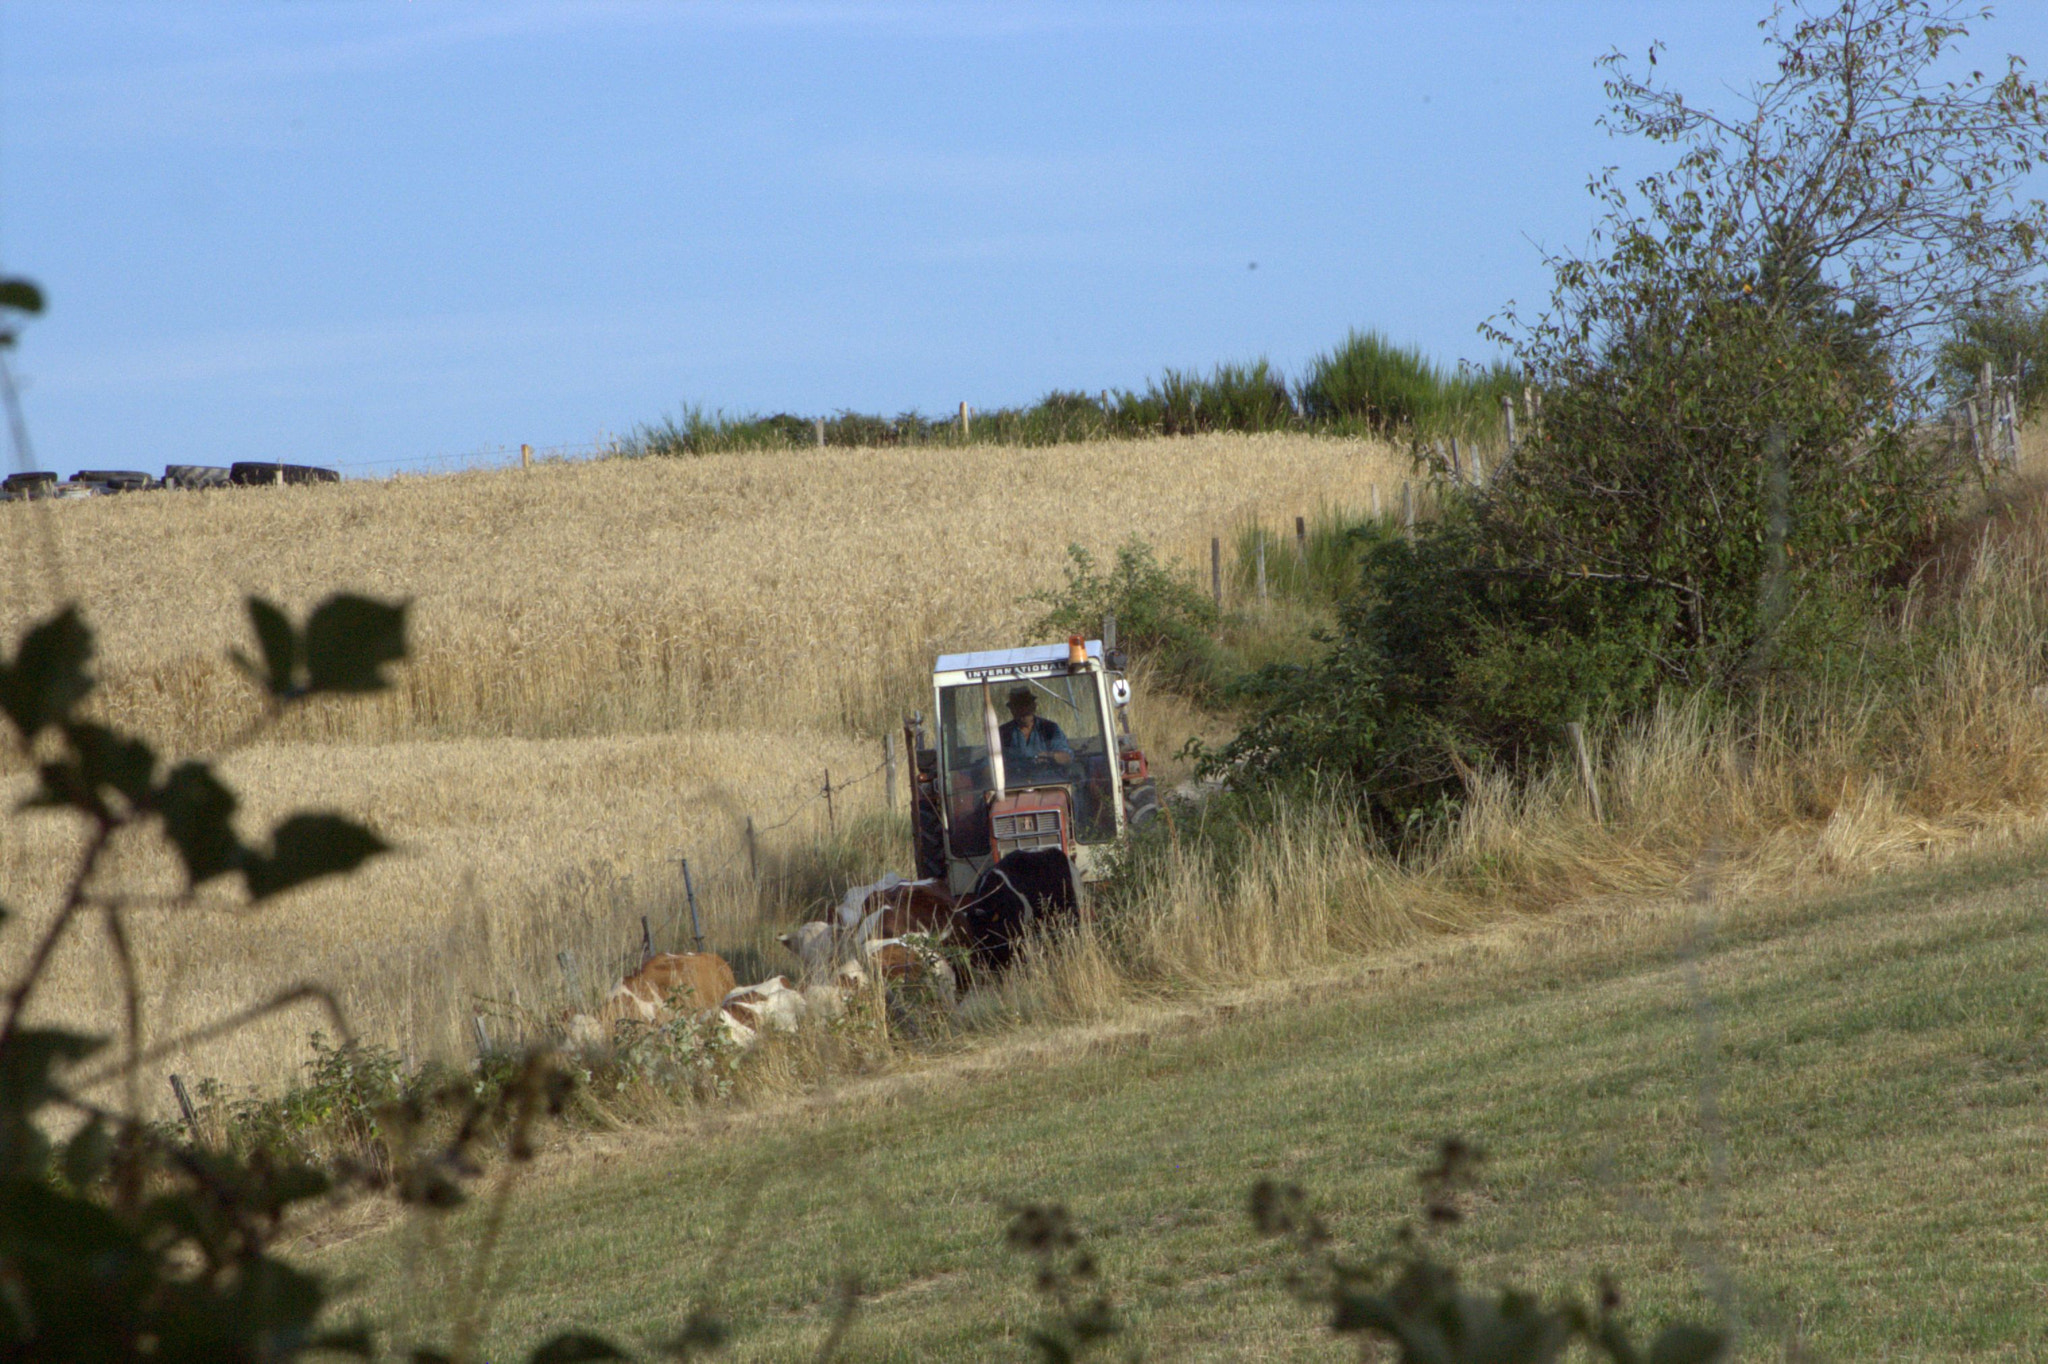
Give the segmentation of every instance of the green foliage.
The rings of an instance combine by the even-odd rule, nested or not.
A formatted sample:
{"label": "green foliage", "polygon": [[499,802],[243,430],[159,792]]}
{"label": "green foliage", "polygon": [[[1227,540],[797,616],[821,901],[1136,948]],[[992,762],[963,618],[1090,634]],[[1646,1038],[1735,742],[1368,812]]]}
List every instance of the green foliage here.
{"label": "green foliage", "polygon": [[1503,364],[1444,373],[1414,350],[1394,347],[1374,333],[1353,334],[1343,347],[1320,359],[1296,392],[1268,360],[1219,364],[1207,372],[1167,368],[1142,388],[1089,393],[1055,389],[1034,405],[973,411],[964,434],[955,415],[929,417],[913,410],[888,418],[845,411],[826,418],[732,414],[687,404],[679,415],[641,426],[617,445],[621,457],[681,457],[737,451],[802,451],[823,444],[834,447],[993,444],[1032,446],[1102,439],[1223,432],[1299,431],[1338,434],[1356,432],[1485,435],[1498,431],[1500,396],[1521,391],[1520,373]]}
{"label": "green foliage", "polygon": [[1713,1364],[1727,1357],[1729,1341],[1724,1332],[1692,1324],[1667,1326],[1642,1350],[1618,1315],[1619,1294],[1605,1277],[1595,1311],[1567,1297],[1547,1306],[1531,1293],[1510,1288],[1492,1296],[1464,1290],[1456,1270],[1431,1252],[1432,1233],[1464,1220],[1460,1197],[1471,1181],[1480,1153],[1454,1137],[1440,1144],[1437,1160],[1417,1176],[1424,1192],[1423,1222],[1399,1228],[1394,1251],[1364,1262],[1349,1261],[1337,1252],[1334,1238],[1299,1187],[1261,1180],[1249,1200],[1252,1222],[1259,1235],[1292,1244],[1299,1263],[1287,1281],[1302,1301],[1325,1310],[1331,1333],[1389,1347],[1401,1364],[1554,1364],[1577,1343],[1614,1364]]}
{"label": "green foliage", "polygon": [[19,313],[25,316],[39,315],[44,310],[45,300],[40,287],[28,279],[15,277],[0,277],[0,350],[11,348],[17,339],[14,321],[5,314]]}
{"label": "green foliage", "polygon": [[1354,423],[1381,435],[1405,433],[1428,436],[1493,434],[1499,427],[1501,398],[1519,394],[1523,378],[1515,367],[1499,361],[1483,369],[1464,368],[1447,373],[1416,348],[1397,345],[1377,331],[1353,332],[1337,348],[1316,358],[1298,388],[1299,407],[1310,421],[1331,424]]}
{"label": "green foliage", "polygon": [[[136,964],[127,956],[123,900],[95,889],[94,873],[115,834],[154,824],[179,851],[192,885],[239,869],[254,900],[321,875],[346,872],[383,848],[374,835],[334,816],[292,816],[279,825],[266,852],[244,847],[229,823],[235,800],[204,762],[181,763],[159,780],[152,748],[78,714],[92,690],[92,633],[70,606],[27,631],[11,657],[0,657],[0,701],[19,751],[38,773],[28,805],[73,813],[87,829],[86,844],[65,896],[27,952],[0,1019],[0,1273],[10,1288],[0,1299],[0,1350],[15,1357],[204,1359],[289,1357],[313,1349],[365,1354],[365,1335],[321,1329],[322,1284],[270,1254],[269,1242],[286,1210],[329,1193],[333,1178],[309,1165],[263,1153],[244,1159],[183,1146],[133,1115],[112,1112],[85,1099],[72,1085],[77,1065],[105,1049],[106,1039],[29,1026],[24,1016],[57,948],[83,915],[103,920],[124,966],[132,1021]],[[266,652],[287,653],[311,642],[320,661],[276,697],[280,704],[327,692],[381,688],[381,664],[403,656],[402,609],[336,597],[317,610],[304,636],[275,611],[257,615]],[[85,1119],[59,1150],[51,1140],[63,1117]],[[139,1039],[131,1031],[117,1076],[137,1067]]]}
{"label": "green foliage", "polygon": [[1704,297],[1779,253],[1802,263],[1780,280],[1812,279],[1817,290],[1763,287],[1770,307],[1853,314],[1900,381],[1895,403],[1909,415],[1924,399],[1931,341],[1982,300],[2014,295],[2032,279],[2048,234],[2048,203],[2020,196],[2048,148],[2048,102],[2018,57],[2007,56],[2003,72],[1957,65],[1957,49],[1989,12],[1947,0],[1838,1],[1834,4],[1780,8],[1761,24],[1771,77],[1742,89],[1736,110],[1710,110],[1661,83],[1653,44],[1647,69],[1633,72],[1619,51],[1604,58],[1610,106],[1602,124],[1619,136],[1640,136],[1676,152],[1671,167],[1626,183],[1610,168],[1587,187],[1605,210],[1591,253],[1552,259],[1558,282],[1548,312],[1535,328],[1537,376],[1551,379],[1546,332],[1563,333],[1581,350],[1620,341],[1628,333],[1633,283],[1660,276]]}
{"label": "green foliage", "polygon": [[1240,684],[1239,692],[1259,706],[1255,716],[1209,765],[1281,787],[1332,779],[1354,786],[1383,831],[1396,835],[1437,822],[1462,794],[1465,772],[1488,765],[1539,759],[1559,743],[1561,721],[1629,709],[1653,696],[1661,678],[1652,646],[1676,627],[1669,601],[1604,583],[1576,584],[1578,590],[1557,591],[1540,577],[1490,571],[1486,542],[1468,515],[1420,528],[1414,543],[1383,530],[1363,552],[1363,590],[1347,605],[1325,654],[1310,664],[1270,668]]}
{"label": "green foliage", "polygon": [[685,406],[678,417],[666,417],[656,423],[644,425],[620,442],[618,453],[625,457],[681,457],[742,450],[783,450],[815,443],[814,427],[806,420],[783,413],[770,417],[732,415],[693,404]]}
{"label": "green foliage", "polygon": [[[1591,1310],[1568,1296],[1547,1304],[1534,1294],[1511,1288],[1490,1295],[1464,1289],[1457,1271],[1431,1244],[1438,1233],[1461,1222],[1480,1154],[1460,1139],[1440,1142],[1436,1160],[1417,1175],[1423,1192],[1422,1218],[1397,1228],[1392,1250],[1361,1262],[1342,1256],[1329,1229],[1298,1186],[1261,1179],[1250,1192],[1249,1212],[1256,1235],[1289,1246],[1295,1262],[1282,1279],[1295,1298],[1323,1313],[1328,1332],[1357,1342],[1371,1359],[1384,1347],[1402,1364],[1555,1364],[1577,1345],[1612,1364],[1716,1364],[1729,1356],[1728,1333],[1688,1322],[1666,1326],[1644,1348],[1619,1314],[1620,1294],[1603,1275],[1598,1304]],[[1093,1253],[1064,1205],[1014,1207],[1006,1239],[1034,1263],[1034,1288],[1047,1303],[1046,1320],[1026,1332],[1026,1340],[1046,1364],[1069,1364],[1105,1350],[1124,1330]]]}
{"label": "green foliage", "polygon": [[423,1071],[407,1074],[396,1051],[357,1039],[330,1041],[322,1030],[314,1030],[308,1039],[313,1055],[304,1081],[273,1097],[253,1091],[239,1097],[230,1096],[218,1082],[203,1078],[194,1088],[194,1101],[203,1125],[218,1132],[227,1149],[246,1157],[261,1152],[272,1159],[290,1159],[312,1164],[341,1161],[358,1168],[390,1172],[396,1154],[387,1114],[402,1101],[421,1105],[449,1076]]}
{"label": "green foliage", "polygon": [[1026,1205],[1014,1209],[1006,1235],[1009,1246],[1029,1257],[1035,1263],[1034,1288],[1049,1303],[1048,1321],[1027,1331],[1025,1338],[1046,1364],[1071,1364],[1103,1347],[1122,1331],[1108,1293],[1099,1286],[1097,1265],[1064,1205]]}
{"label": "green foliage", "polygon": [[1033,638],[1095,633],[1106,615],[1116,616],[1120,646],[1155,666],[1163,680],[1184,685],[1197,682],[1214,662],[1219,612],[1189,571],[1159,563],[1150,545],[1135,536],[1119,547],[1113,568],[1101,569],[1091,554],[1079,545],[1069,545],[1065,587],[1030,599],[1046,609],[1028,630]]}
{"label": "green foliage", "polygon": [[[532,1159],[535,1123],[563,1110],[570,1078],[544,1056],[510,1058],[481,1076],[405,1077],[389,1051],[315,1034],[310,1080],[277,1101],[235,1106],[227,1150],[88,1099],[88,1084],[133,1076],[147,1059],[135,1030],[140,986],[123,919],[132,905],[96,877],[115,835],[153,827],[178,850],[189,887],[239,871],[253,902],[325,875],[345,875],[385,848],[375,834],[333,814],[297,813],[279,822],[264,849],[244,845],[230,823],[237,800],[206,761],[181,762],[159,780],[151,747],[78,714],[92,692],[93,634],[71,606],[29,629],[0,664],[0,703],[18,751],[38,775],[27,805],[70,812],[86,829],[84,848],[59,903],[26,952],[0,1012],[0,1334],[0,1357],[28,1359],[284,1360],[311,1354],[371,1355],[376,1341],[367,1327],[334,1328],[324,1321],[328,1284],[277,1255],[273,1242],[295,1208],[355,1190],[387,1187],[415,1208],[446,1211],[466,1201],[463,1184],[494,1144],[514,1163]],[[371,693],[390,685],[384,668],[405,658],[404,607],[342,595],[318,605],[302,628],[266,602],[249,602],[262,663],[236,658],[265,692],[270,718],[317,695]],[[107,1050],[108,1039],[27,1024],[27,1012],[62,941],[88,915],[104,924],[122,970],[128,1028],[120,1061],[90,1077],[78,1068]],[[472,1359],[486,1275],[475,1273],[448,1353],[415,1349],[414,1358]],[[567,1335],[542,1345],[537,1359],[625,1357],[592,1336]],[[171,1045],[218,1033],[320,992],[302,987]],[[685,1356],[707,1337],[701,1321],[669,1350]],[[217,1109],[218,1090],[203,1085],[201,1101]],[[321,1137],[317,1160],[305,1137]]]}
{"label": "green foliage", "polygon": [[1997,376],[2017,376],[2018,394],[2023,416],[2038,414],[2044,398],[2048,398],[2048,308],[2009,294],[1986,304],[1970,306],[1953,320],[1951,333],[1937,351],[1937,378],[1940,391],[1953,403],[1959,403],[1978,389],[1983,364],[1989,363]]}
{"label": "green foliage", "polygon": [[1284,381],[1262,359],[1250,364],[1221,364],[1206,375],[1168,369],[1141,394],[1124,392],[1118,399],[1116,423],[1119,430],[1132,434],[1185,435],[1217,431],[1264,431],[1288,429],[1295,425],[1295,412]]}
{"label": "green foliage", "polygon": [[[1305,668],[1270,670],[1254,686],[1265,707],[1217,764],[1275,780],[1320,770],[1359,783],[1382,826],[1404,831],[1453,805],[1472,768],[1522,766],[1547,755],[1566,722],[1641,711],[1665,687],[1728,696],[1771,681],[1793,696],[1835,670],[1954,510],[1957,469],[1910,421],[1916,402],[1895,376],[1910,364],[1921,290],[1991,277],[2030,250],[2027,217],[1950,221],[1940,205],[1982,195],[1947,178],[1889,183],[1879,206],[1857,198],[1888,158],[1939,145],[1993,177],[2042,127],[2031,98],[1971,132],[1971,95],[1924,86],[1926,62],[1954,34],[1918,0],[1907,0],[1861,27],[1843,10],[1770,31],[1781,75],[1760,88],[1743,136],[1648,83],[1616,76],[1612,125],[1679,148],[1675,167],[1643,177],[1629,194],[1603,175],[1593,186],[1609,209],[1591,256],[1557,258],[1551,308],[1510,340],[1543,395],[1541,419],[1483,493],[1445,488],[1440,523],[1368,552],[1363,585],[1325,659]],[[1810,152],[1800,140],[1826,127],[1869,153],[1853,165]]]}
{"label": "green foliage", "polygon": [[1265,549],[1267,589],[1270,598],[1320,607],[1342,607],[1359,588],[1361,556],[1366,546],[1376,542],[1386,534],[1385,518],[1369,518],[1329,508],[1306,520],[1299,539],[1291,527],[1275,531],[1259,524],[1243,525],[1233,537],[1232,564],[1227,580],[1240,599],[1248,599],[1257,591],[1257,565],[1261,544]]}

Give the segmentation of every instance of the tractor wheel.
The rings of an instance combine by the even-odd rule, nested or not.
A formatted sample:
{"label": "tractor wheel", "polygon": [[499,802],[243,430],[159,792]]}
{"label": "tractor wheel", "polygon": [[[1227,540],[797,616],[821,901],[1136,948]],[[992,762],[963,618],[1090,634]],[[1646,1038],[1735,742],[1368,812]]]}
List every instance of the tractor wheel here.
{"label": "tractor wheel", "polygon": [[936,793],[921,783],[913,801],[914,846],[917,878],[929,880],[935,879],[943,883],[947,877],[946,855]]}
{"label": "tractor wheel", "polygon": [[1160,803],[1154,782],[1149,779],[1129,787],[1126,794],[1128,825],[1134,832],[1143,828],[1157,818],[1160,812]]}

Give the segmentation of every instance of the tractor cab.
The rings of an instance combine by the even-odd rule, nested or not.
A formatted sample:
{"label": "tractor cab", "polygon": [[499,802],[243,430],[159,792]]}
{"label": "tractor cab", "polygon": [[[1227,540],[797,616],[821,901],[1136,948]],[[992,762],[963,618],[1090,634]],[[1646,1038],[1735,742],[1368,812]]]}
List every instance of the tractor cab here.
{"label": "tractor cab", "polygon": [[1127,710],[1131,695],[1120,652],[1076,637],[1063,644],[940,656],[933,672],[935,733],[926,733],[922,715],[913,717],[905,729],[917,776],[918,875],[943,878],[955,894],[967,891],[990,865],[1013,852],[1058,848],[1066,854],[1079,881],[1095,881],[1107,874],[1109,848],[1157,810],[1143,757],[1131,734]]}

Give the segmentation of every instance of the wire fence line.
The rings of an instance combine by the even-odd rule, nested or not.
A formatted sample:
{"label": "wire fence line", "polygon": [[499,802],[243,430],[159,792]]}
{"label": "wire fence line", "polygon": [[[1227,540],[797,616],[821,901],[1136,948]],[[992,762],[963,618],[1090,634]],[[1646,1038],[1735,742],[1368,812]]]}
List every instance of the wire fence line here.
{"label": "wire fence line", "polygon": [[[780,819],[768,824],[754,823],[752,831],[754,839],[784,829],[828,798],[828,789],[834,796],[884,773],[891,763],[884,761],[858,776],[823,787],[789,807]],[[737,863],[749,857],[748,849],[743,845],[709,866],[705,873],[707,877],[721,875]]]}
{"label": "wire fence line", "polygon": [[462,452],[452,452],[387,459],[348,461],[334,466],[345,472],[386,469],[401,473],[411,470],[442,472],[508,467],[530,460],[583,460],[600,458],[615,454],[620,447],[617,439],[604,436],[590,441],[542,446],[529,444],[493,446]]}

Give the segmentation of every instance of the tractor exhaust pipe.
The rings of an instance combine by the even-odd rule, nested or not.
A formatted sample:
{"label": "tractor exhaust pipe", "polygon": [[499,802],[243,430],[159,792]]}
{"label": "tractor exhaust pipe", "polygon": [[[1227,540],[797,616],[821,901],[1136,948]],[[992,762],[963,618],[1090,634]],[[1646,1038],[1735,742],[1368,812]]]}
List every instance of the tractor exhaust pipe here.
{"label": "tractor exhaust pipe", "polygon": [[984,719],[985,741],[988,748],[990,775],[995,798],[1001,800],[1006,794],[1006,774],[1002,754],[1000,728],[989,684],[984,680],[982,687],[984,706]]}

